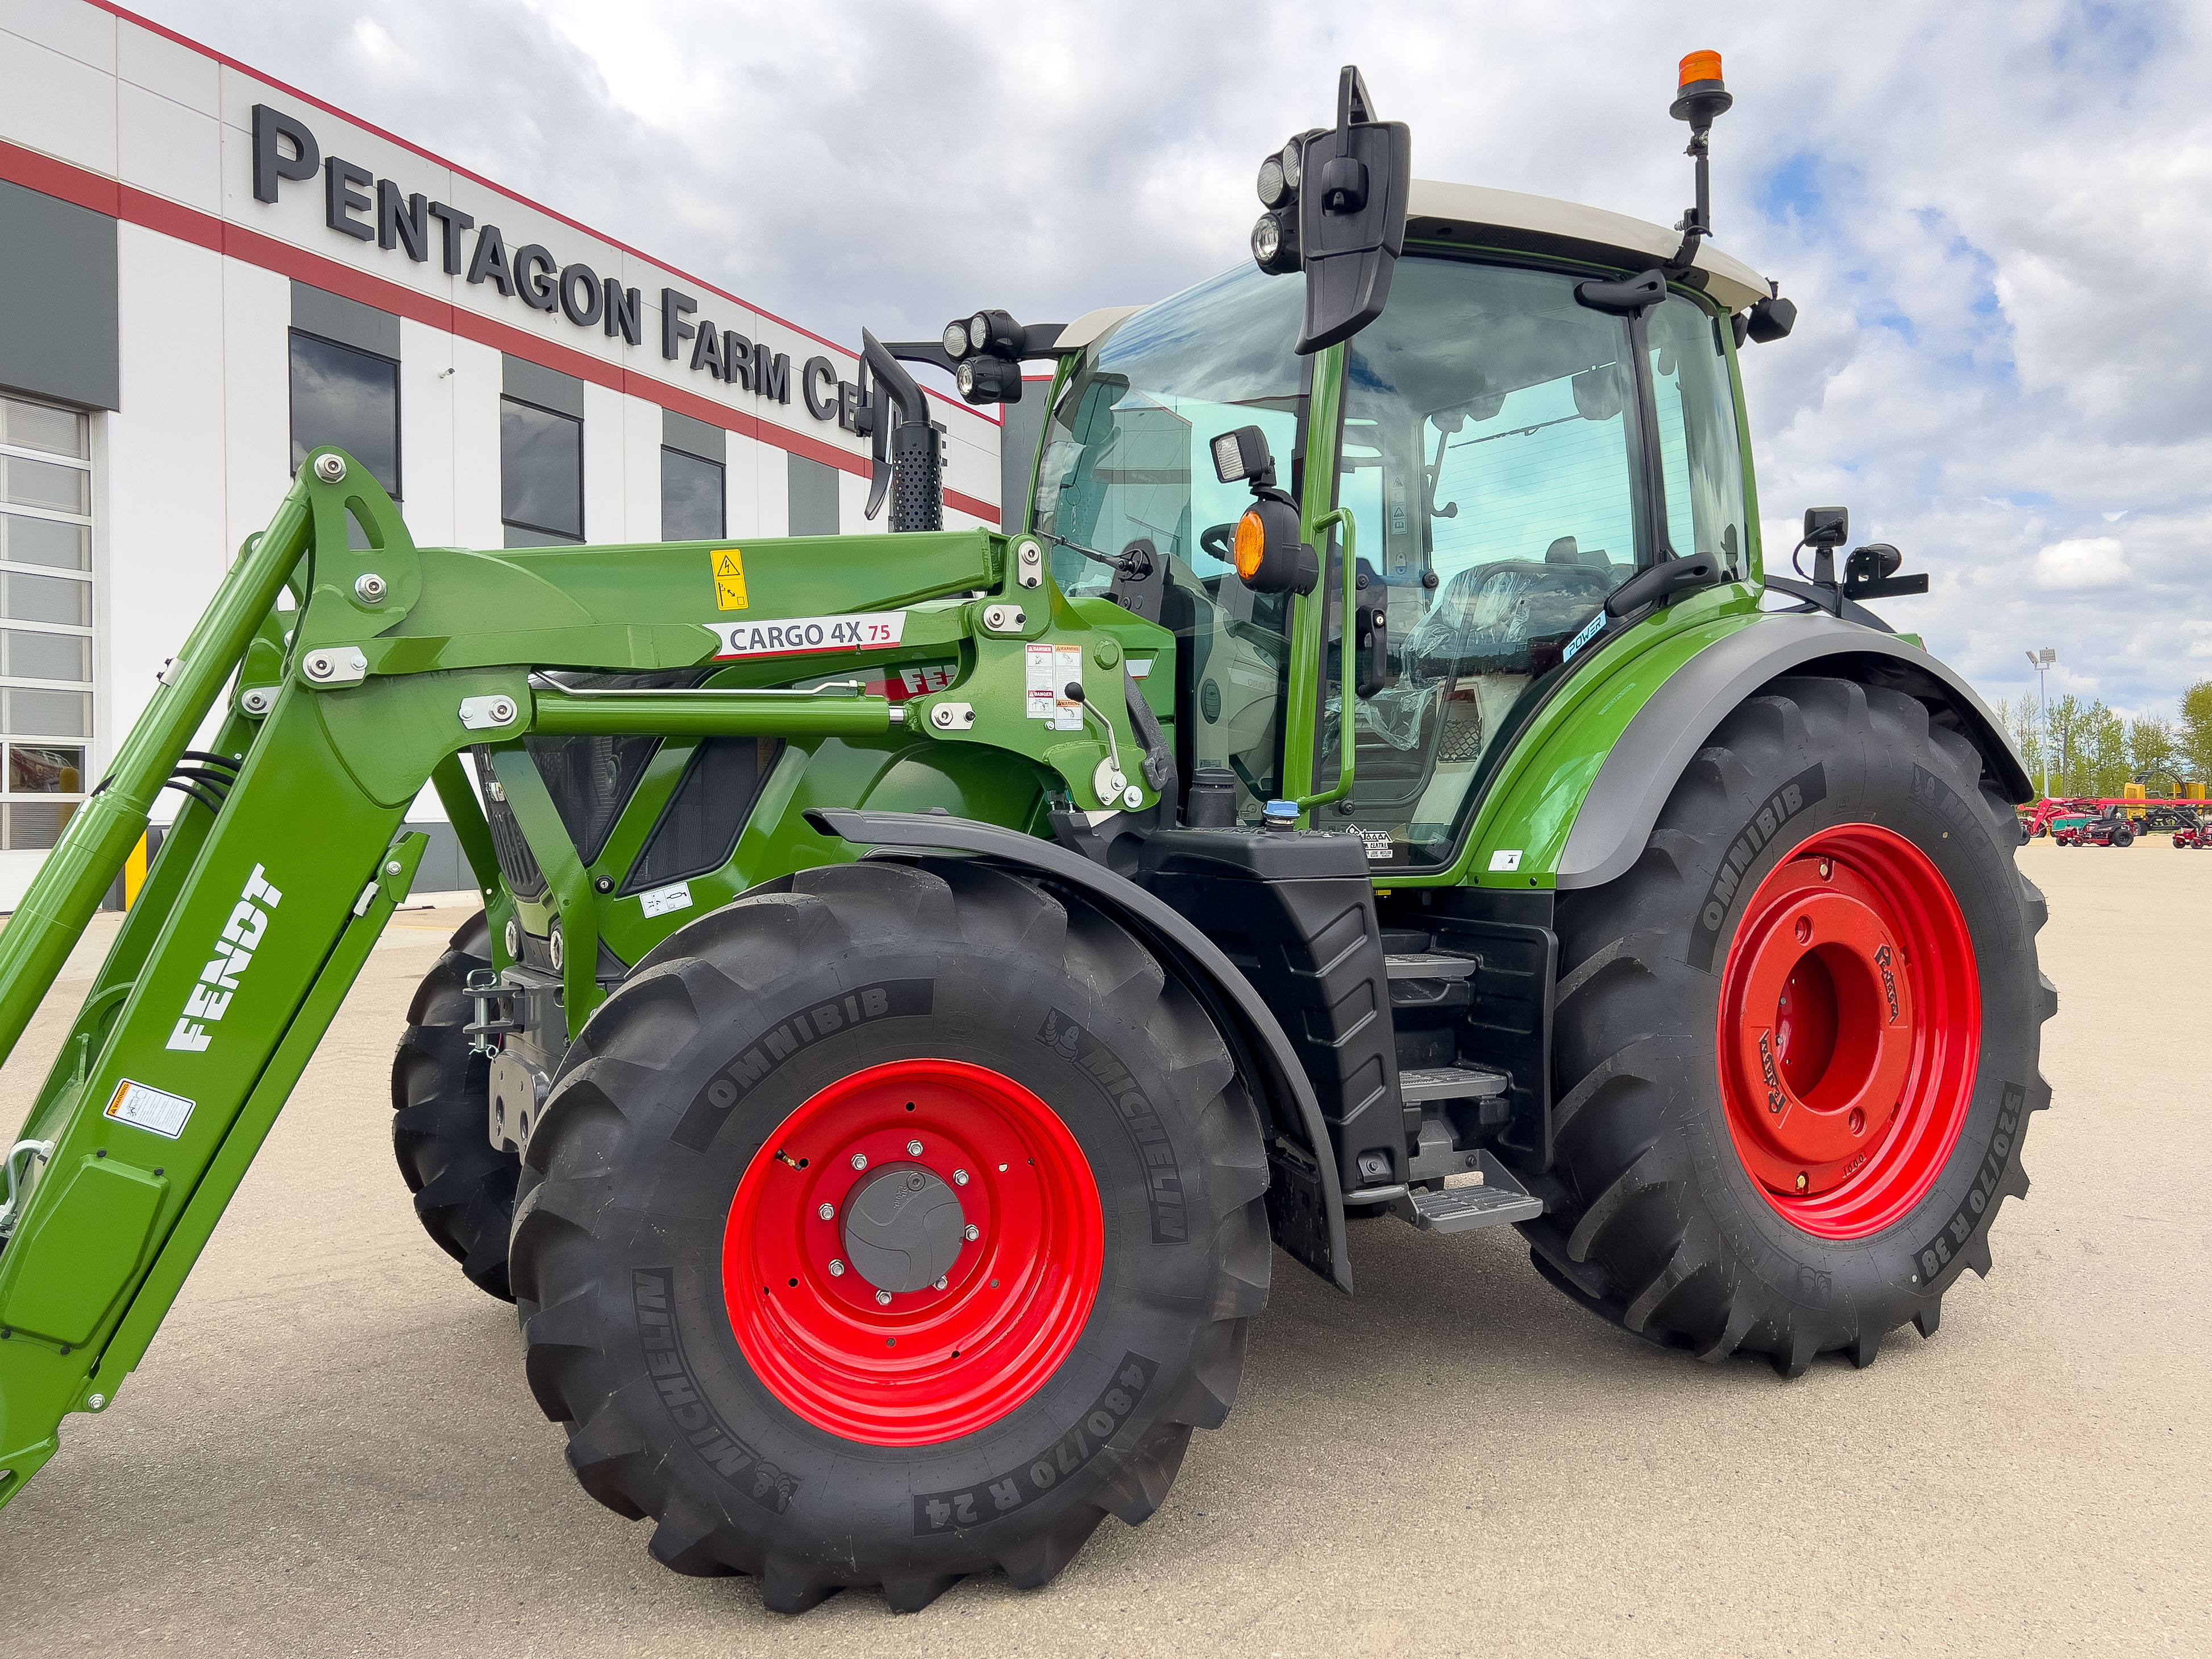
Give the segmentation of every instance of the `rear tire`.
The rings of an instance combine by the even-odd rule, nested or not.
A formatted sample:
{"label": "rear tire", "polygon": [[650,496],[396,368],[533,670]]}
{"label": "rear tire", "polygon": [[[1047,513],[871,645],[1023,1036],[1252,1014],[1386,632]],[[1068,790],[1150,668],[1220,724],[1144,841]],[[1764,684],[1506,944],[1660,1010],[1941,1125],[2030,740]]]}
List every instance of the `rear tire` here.
{"label": "rear tire", "polygon": [[[981,866],[872,862],[805,870],[698,921],[653,951],[589,1022],[563,1066],[530,1146],[512,1255],[531,1383],[549,1416],[569,1427],[569,1460],[588,1492],[623,1515],[656,1519],[650,1553],[678,1572],[753,1574],[771,1611],[799,1613],[842,1586],[880,1586],[895,1611],[921,1608],[963,1576],[999,1566],[1024,1589],[1054,1577],[1108,1513],[1137,1524],[1164,1499],[1194,1427],[1218,1427],[1235,1397],[1249,1319],[1264,1306],[1270,1264],[1259,1123],[1220,1037],[1197,1004],[1130,935],[1076,899]],[[902,1244],[929,1265],[901,1281],[853,1231],[862,1190],[905,1164],[950,1227]],[[1035,1364],[984,1328],[1010,1306],[1037,1314]]]}
{"label": "rear tire", "polygon": [[[2049,1103],[2038,1066],[2040,1023],[2056,1010],[2056,994],[2039,972],[2033,937],[2046,916],[2042,896],[2013,868],[2018,837],[2011,808],[1983,779],[1978,753],[1909,696],[1837,679],[1778,680],[1729,715],[1676,785],[1636,866],[1606,888],[1561,895],[1558,913],[1562,971],[1555,1022],[1558,1158],[1568,1201],[1524,1228],[1544,1274],[1583,1304],[1650,1340],[1715,1361],[1739,1351],[1763,1353],[1787,1376],[1833,1349],[1869,1364],[1886,1333],[1909,1320],[1931,1336],[1944,1294],[1966,1267],[1989,1271],[1988,1229],[2002,1198],[2027,1192],[2018,1148],[2030,1111]],[[1830,988],[1820,1005],[1806,972]]]}
{"label": "rear tire", "polygon": [[393,1148],[419,1219],[434,1241],[461,1264],[467,1279],[493,1297],[513,1301],[507,1272],[508,1237],[520,1163],[514,1152],[494,1148],[488,1139],[489,1059],[472,1051],[462,1028],[473,1020],[475,1005],[464,990],[469,971],[490,967],[490,943],[485,915],[480,911],[454,932],[447,950],[420,985],[409,1012],[410,1024],[395,1055],[392,1079]]}

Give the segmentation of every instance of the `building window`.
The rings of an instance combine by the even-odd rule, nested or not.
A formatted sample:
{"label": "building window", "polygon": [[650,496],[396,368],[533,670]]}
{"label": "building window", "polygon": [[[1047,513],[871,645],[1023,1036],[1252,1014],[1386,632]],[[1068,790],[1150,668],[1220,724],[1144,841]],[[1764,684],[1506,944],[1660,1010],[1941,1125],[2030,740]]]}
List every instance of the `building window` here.
{"label": "building window", "polygon": [[0,397],[0,743],[5,746],[4,773],[0,773],[0,845],[21,851],[50,849],[85,796],[92,723],[91,535],[93,496],[88,418],[79,412],[10,397]]}
{"label": "building window", "polygon": [[325,446],[340,447],[363,465],[396,501],[401,499],[398,364],[392,359],[294,329],[290,333],[291,462],[295,473],[313,448]]}
{"label": "building window", "polygon": [[839,534],[840,529],[838,470],[793,453],[787,455],[788,534],[794,537]]}
{"label": "building window", "polygon": [[663,541],[720,539],[725,534],[725,465],[665,446],[661,449],[661,520]]}
{"label": "building window", "polygon": [[507,548],[580,543],[583,532],[583,423],[580,419],[507,396],[501,398],[501,514]]}

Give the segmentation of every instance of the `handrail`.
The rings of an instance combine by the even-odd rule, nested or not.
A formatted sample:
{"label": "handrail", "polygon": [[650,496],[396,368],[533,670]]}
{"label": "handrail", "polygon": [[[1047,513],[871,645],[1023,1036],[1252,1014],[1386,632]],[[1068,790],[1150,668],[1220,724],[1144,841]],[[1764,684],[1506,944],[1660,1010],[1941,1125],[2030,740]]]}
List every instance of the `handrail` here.
{"label": "handrail", "polygon": [[1340,683],[1342,689],[1340,724],[1340,768],[1338,784],[1328,792],[1297,798],[1295,804],[1302,813],[1315,806],[1328,805],[1348,797],[1354,782],[1355,756],[1352,662],[1357,564],[1355,519],[1348,507],[1340,506],[1317,519],[1313,526],[1317,538],[1334,526],[1340,526],[1344,533],[1343,574],[1343,601],[1340,617]]}

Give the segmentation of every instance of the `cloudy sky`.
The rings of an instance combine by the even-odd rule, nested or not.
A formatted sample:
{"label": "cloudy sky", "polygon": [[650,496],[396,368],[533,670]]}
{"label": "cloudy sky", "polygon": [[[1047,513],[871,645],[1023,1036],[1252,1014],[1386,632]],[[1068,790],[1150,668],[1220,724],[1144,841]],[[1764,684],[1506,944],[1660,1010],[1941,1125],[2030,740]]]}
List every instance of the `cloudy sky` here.
{"label": "cloudy sky", "polygon": [[1679,55],[1719,48],[1738,105],[1716,128],[1715,219],[1720,243],[1780,283],[1802,309],[1791,339],[1746,353],[1768,554],[1786,555],[1804,505],[1847,503],[1856,538],[1894,541],[1936,592],[1883,607],[1996,697],[2032,684],[2024,648],[2057,647],[2052,688],[2166,715],[2185,684],[2212,676],[2212,359],[2203,315],[2212,259],[2212,9],[2185,4],[1919,3],[1489,6],[1369,2],[1356,8],[1175,3],[1029,4],[557,0],[329,0],[318,7],[245,7],[216,0],[138,0],[153,18],[825,334],[933,335],[945,317],[990,303],[1040,320],[1161,296],[1243,258],[1256,161],[1295,129],[1331,118],[1337,66],[1358,62],[1384,115],[1412,123],[1417,174],[1570,198],[1671,223],[1689,196],[1683,129],[1665,114]]}

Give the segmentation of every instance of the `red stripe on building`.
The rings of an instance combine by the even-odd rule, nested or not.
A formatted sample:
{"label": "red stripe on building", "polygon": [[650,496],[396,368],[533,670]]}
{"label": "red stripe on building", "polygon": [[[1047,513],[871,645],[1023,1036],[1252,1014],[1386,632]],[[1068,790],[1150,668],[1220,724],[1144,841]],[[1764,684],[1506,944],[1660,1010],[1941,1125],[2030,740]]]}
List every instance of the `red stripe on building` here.
{"label": "red stripe on building", "polygon": [[[729,431],[857,476],[870,476],[871,461],[829,443],[629,369],[228,222],[0,140],[0,179],[303,283],[617,392],[631,395]],[[994,526],[1000,520],[997,505],[948,488],[943,494],[946,504]]]}

